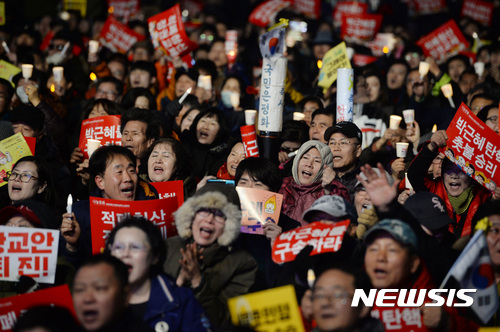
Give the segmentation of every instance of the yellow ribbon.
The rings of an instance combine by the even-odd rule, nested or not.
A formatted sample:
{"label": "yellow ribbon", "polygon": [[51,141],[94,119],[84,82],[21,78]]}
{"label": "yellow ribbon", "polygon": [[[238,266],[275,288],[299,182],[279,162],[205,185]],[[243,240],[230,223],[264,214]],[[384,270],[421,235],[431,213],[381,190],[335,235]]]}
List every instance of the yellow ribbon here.
{"label": "yellow ribbon", "polygon": [[476,223],[475,230],[476,230],[482,229],[486,234],[491,226],[491,223],[488,218],[489,217],[485,217],[481,219]]}

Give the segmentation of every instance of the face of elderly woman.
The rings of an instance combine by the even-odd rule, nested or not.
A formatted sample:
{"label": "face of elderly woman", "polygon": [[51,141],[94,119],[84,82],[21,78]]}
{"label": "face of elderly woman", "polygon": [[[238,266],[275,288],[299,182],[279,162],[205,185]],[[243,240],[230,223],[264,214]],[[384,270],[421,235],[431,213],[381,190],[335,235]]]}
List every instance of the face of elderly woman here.
{"label": "face of elderly woman", "polygon": [[149,157],[148,162],[148,174],[150,179],[154,182],[160,182],[167,181],[171,180],[172,175],[175,171],[176,157],[173,151],[171,144],[165,143],[160,143],[155,146]]}
{"label": "face of elderly woman", "polygon": [[204,246],[208,246],[214,243],[223,233],[226,221],[226,217],[221,210],[215,209],[201,208],[195,215],[192,226],[193,237],[195,242],[199,245]]}
{"label": "face of elderly woman", "polygon": [[201,118],[198,123],[196,129],[196,136],[199,143],[208,145],[213,143],[219,131],[220,127],[216,116],[210,116],[206,115]]}
{"label": "face of elderly woman", "polygon": [[298,169],[297,171],[299,180],[302,185],[306,185],[312,183],[314,179],[320,170],[322,161],[320,153],[317,148],[312,148],[304,154],[301,158],[298,163]]}

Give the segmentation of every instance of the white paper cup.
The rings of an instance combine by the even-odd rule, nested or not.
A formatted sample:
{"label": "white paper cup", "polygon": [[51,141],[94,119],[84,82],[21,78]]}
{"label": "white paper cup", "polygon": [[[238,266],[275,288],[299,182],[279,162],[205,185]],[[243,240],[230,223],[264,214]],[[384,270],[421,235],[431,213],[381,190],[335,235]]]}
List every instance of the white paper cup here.
{"label": "white paper cup", "polygon": [[230,101],[233,108],[237,108],[239,105],[239,101],[240,97],[239,93],[234,92],[230,94]]}
{"label": "white paper cup", "polygon": [[408,110],[403,110],[403,112],[404,120],[406,124],[413,123],[414,121],[414,109],[406,109]]}
{"label": "white paper cup", "polygon": [[89,53],[94,53],[94,54],[98,52],[99,46],[99,41],[91,40],[89,42]]}
{"label": "white paper cup", "polygon": [[31,78],[33,70],[33,65],[31,64],[22,64],[22,74],[23,78],[27,79]]}
{"label": "white paper cup", "polygon": [[430,64],[424,61],[420,61],[419,66],[419,73],[422,78],[426,76],[429,71],[430,67]]}
{"label": "white paper cup", "polygon": [[395,130],[399,128],[399,125],[402,119],[402,117],[395,115],[391,115],[390,118],[390,129],[391,129]]}
{"label": "white paper cup", "polygon": [[396,144],[396,154],[398,158],[405,158],[407,154],[408,150],[409,143],[399,142],[397,143]]}
{"label": "white paper cup", "polygon": [[100,147],[101,143],[101,141],[99,140],[91,139],[87,139],[87,150],[89,158],[90,158],[95,151],[96,150]]}
{"label": "white paper cup", "polygon": [[58,67],[53,67],[52,73],[53,71],[54,80],[59,83],[60,82],[61,82],[63,78],[64,68],[61,66],[56,66]]}
{"label": "white paper cup", "polygon": [[198,79],[198,86],[206,90],[210,90],[212,89],[211,76],[209,75],[200,75]]}
{"label": "white paper cup", "polygon": [[305,114],[304,114],[300,112],[294,112],[293,115],[293,120],[296,121],[303,121],[305,117]]}
{"label": "white paper cup", "polygon": [[474,67],[476,74],[480,77],[482,76],[484,71],[485,65],[483,62],[476,62],[475,64],[474,62]]}
{"label": "white paper cup", "polygon": [[256,110],[245,110],[245,121],[246,125],[253,125],[255,124],[255,120],[257,112]]}
{"label": "white paper cup", "polygon": [[413,188],[409,180],[408,179],[406,171],[405,173],[405,188],[408,189],[412,190]]}
{"label": "white paper cup", "polygon": [[441,90],[443,94],[446,98],[451,98],[453,95],[453,89],[451,84],[449,83],[442,86],[441,85]]}

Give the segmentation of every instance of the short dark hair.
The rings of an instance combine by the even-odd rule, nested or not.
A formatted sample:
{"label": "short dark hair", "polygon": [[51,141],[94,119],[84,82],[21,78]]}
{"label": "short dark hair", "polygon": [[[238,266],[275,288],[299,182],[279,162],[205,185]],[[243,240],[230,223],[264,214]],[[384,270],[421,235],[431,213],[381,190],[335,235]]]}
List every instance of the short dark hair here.
{"label": "short dark hair", "polygon": [[123,83],[116,78],[112,76],[107,76],[100,79],[99,80],[96,87],[96,91],[97,91],[100,85],[104,83],[110,83],[114,84],[118,95],[119,96],[123,95],[124,87],[123,88]]}
{"label": "short dark hair", "polygon": [[88,119],[89,116],[93,109],[96,105],[101,105],[108,115],[119,115],[121,114],[123,110],[122,109],[117,103],[104,98],[99,98],[101,99],[96,99],[90,102],[85,109],[83,115],[82,120]]}
{"label": "short dark hair", "polygon": [[159,117],[151,112],[158,112],[155,110],[147,110],[136,108],[132,108],[123,112],[121,119],[121,125],[120,130],[122,134],[128,121],[139,121],[145,123],[147,127],[145,135],[146,135],[147,139],[151,139],[155,140],[160,137],[161,127],[161,123]]}
{"label": "short dark hair", "polygon": [[175,155],[176,160],[175,167],[170,180],[184,180],[191,175],[192,171],[191,157],[186,149],[181,142],[176,140],[172,138],[161,138],[154,141],[148,150],[147,157],[148,155],[148,160],[155,146],[159,144],[166,144],[170,145]]}
{"label": "short dark hair", "polygon": [[366,293],[368,293],[372,287],[372,284],[370,279],[366,272],[361,269],[361,268],[353,266],[350,262],[342,261],[338,261],[340,262],[335,262],[331,264],[323,270],[318,271],[318,275],[315,282],[314,281],[313,292],[316,286],[316,283],[325,272],[333,270],[338,270],[345,273],[354,276],[354,289],[362,289]]}
{"label": "short dark hair", "polygon": [[227,140],[229,136],[229,130],[225,115],[221,110],[216,107],[212,107],[207,109],[201,110],[200,112],[193,121],[192,126],[191,124],[190,130],[193,135],[196,135],[196,129],[197,125],[201,118],[206,117],[210,118],[215,117],[220,127],[216,137],[214,141],[211,145],[217,145]]}
{"label": "short dark hair", "polygon": [[97,254],[84,261],[82,265],[78,268],[73,279],[73,283],[79,271],[85,267],[89,267],[94,266],[101,264],[106,264],[112,267],[115,276],[120,286],[120,288],[124,289],[129,285],[128,278],[128,268],[122,261],[115,257],[105,254]]}
{"label": "short dark hair", "polygon": [[311,121],[313,121],[315,116],[320,115],[324,115],[332,117],[333,121],[334,125],[335,124],[336,116],[336,114],[332,112],[330,108],[319,108],[313,112],[311,117]]}
{"label": "short dark hair", "polygon": [[153,110],[157,110],[157,104],[156,99],[149,89],[141,87],[137,87],[131,89],[127,91],[123,98],[121,102],[121,106],[126,109],[134,108],[136,99],[141,96],[148,98],[149,108],[147,109]]}
{"label": "short dark hair", "polygon": [[317,104],[320,107],[318,108],[323,108],[323,104],[320,98],[319,98],[315,96],[305,96],[297,105],[297,110],[301,112],[305,111],[304,110],[305,104],[309,102],[313,102]]}
{"label": "short dark hair", "polygon": [[103,176],[108,165],[116,156],[123,156],[131,161],[135,169],[137,165],[136,158],[131,150],[121,146],[115,145],[110,145],[108,146],[103,146],[97,149],[92,155],[89,162],[89,172],[92,178],[98,175]]}
{"label": "short dark hair", "polygon": [[470,103],[472,104],[475,99],[481,98],[489,100],[492,100],[492,103],[490,104],[498,104],[498,98],[493,95],[489,93],[477,93],[479,94],[475,94],[471,99]]}
{"label": "short dark hair", "polygon": [[29,308],[26,312],[19,317],[13,329],[13,332],[19,332],[40,327],[51,332],[58,332],[77,331],[79,326],[68,309],[57,306],[45,305],[43,306],[37,306]]}
{"label": "short dark hair", "polygon": [[492,104],[484,106],[478,113],[477,116],[479,119],[485,123],[487,120],[488,114],[491,109],[495,108],[499,108],[499,106],[497,102],[496,104]]}
{"label": "short dark hair", "polygon": [[157,72],[154,64],[148,61],[139,60],[141,61],[132,62],[129,73],[130,73],[135,70],[141,70],[146,71],[150,74],[150,78],[156,78],[157,74]]}
{"label": "short dark hair", "polygon": [[270,191],[278,192],[281,186],[282,182],[279,171],[279,168],[273,162],[266,158],[262,157],[251,157],[245,159],[240,162],[237,168],[235,175],[235,183],[237,184],[244,172],[247,172],[248,174],[253,180],[261,182],[270,188]]}
{"label": "short dark hair", "polygon": [[12,169],[22,162],[31,162],[35,164],[37,169],[38,177],[38,183],[42,184],[46,183],[46,187],[44,191],[40,194],[36,193],[35,198],[47,204],[51,205],[56,203],[56,196],[57,192],[55,189],[55,183],[51,169],[50,164],[45,160],[37,156],[25,156],[20,159],[13,165]]}
{"label": "short dark hair", "polygon": [[159,227],[157,226],[147,219],[141,216],[128,216],[115,226],[108,237],[104,251],[105,254],[111,254],[110,248],[114,242],[116,234],[119,230],[126,227],[131,228],[135,227],[141,230],[146,234],[151,250],[153,257],[159,260],[151,266],[150,276],[154,276],[162,273],[163,268],[163,264],[166,258],[166,246]]}

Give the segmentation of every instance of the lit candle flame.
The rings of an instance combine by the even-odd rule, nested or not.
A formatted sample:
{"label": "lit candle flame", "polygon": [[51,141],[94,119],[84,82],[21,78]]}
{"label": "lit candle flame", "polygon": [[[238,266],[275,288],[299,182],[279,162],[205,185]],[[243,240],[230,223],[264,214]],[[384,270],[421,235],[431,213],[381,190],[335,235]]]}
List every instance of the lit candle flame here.
{"label": "lit candle flame", "polygon": [[109,14],[113,14],[114,10],[114,8],[112,5],[110,8],[109,6],[108,12]]}
{"label": "lit candle flame", "polygon": [[96,74],[92,72],[90,74],[90,79],[93,81],[95,81],[97,78]]}
{"label": "lit candle flame", "polygon": [[317,63],[318,68],[321,69],[322,67],[322,60],[318,60]]}
{"label": "lit candle flame", "polygon": [[55,86],[56,85],[52,84],[51,83],[50,90],[52,93],[55,92]]}
{"label": "lit candle flame", "polygon": [[388,54],[389,52],[389,47],[388,46],[384,46],[382,51],[383,51],[384,54]]}
{"label": "lit candle flame", "polygon": [[235,51],[233,50],[231,52],[230,50],[228,54],[230,55],[228,56],[235,56]]}
{"label": "lit candle flame", "polygon": [[434,126],[432,128],[432,133],[436,132],[437,130],[437,126],[435,123]]}

